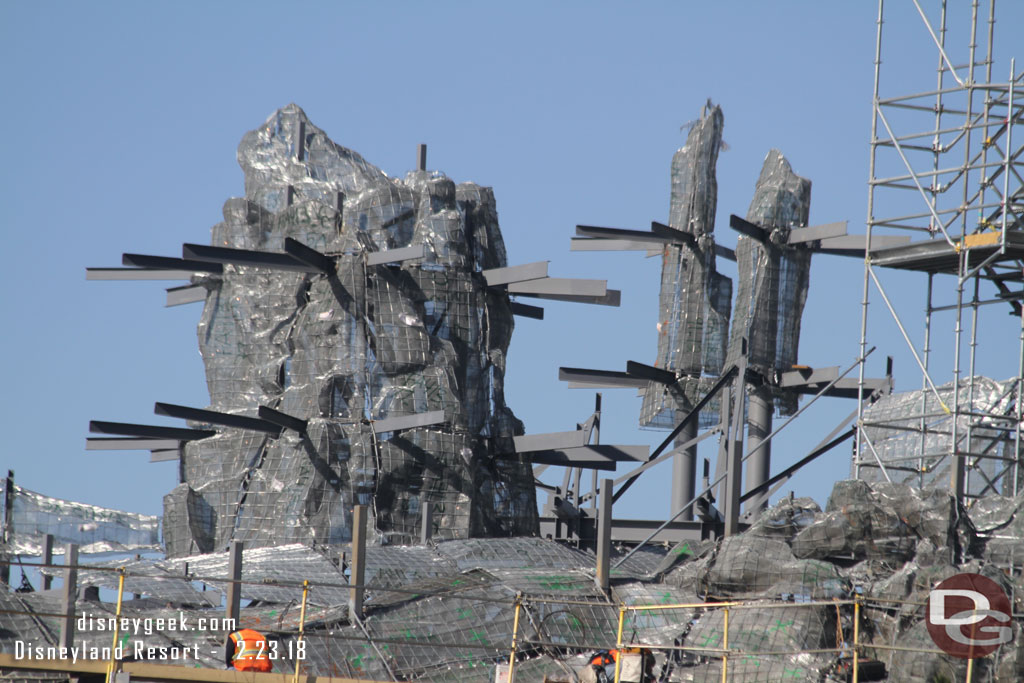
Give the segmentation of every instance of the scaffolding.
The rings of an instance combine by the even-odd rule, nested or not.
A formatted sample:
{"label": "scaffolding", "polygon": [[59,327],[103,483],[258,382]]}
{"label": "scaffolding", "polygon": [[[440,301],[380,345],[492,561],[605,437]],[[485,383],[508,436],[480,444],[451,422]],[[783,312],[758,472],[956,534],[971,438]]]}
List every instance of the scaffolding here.
{"label": "scaffolding", "polygon": [[[1020,492],[1021,384],[1024,373],[1024,316],[1014,377],[998,383],[977,376],[976,363],[985,331],[981,314],[1007,305],[1020,318],[1022,292],[1007,285],[1024,281],[1024,180],[1021,175],[1024,134],[1019,125],[1024,117],[1024,76],[1010,60],[1008,81],[996,81],[994,73],[995,1],[989,0],[986,18],[978,0],[965,7],[941,0],[926,11],[918,0],[912,2],[920,21],[916,27],[901,19],[890,33],[883,59],[884,0],[879,0],[878,9],[860,350],[868,349],[868,309],[871,292],[876,292],[895,321],[921,373],[921,390],[894,397],[888,404],[865,405],[864,366],[860,368],[861,386],[853,474],[859,478],[946,486],[966,505],[986,494],[1016,495]],[[906,94],[883,94],[882,62],[920,57],[909,45],[917,38],[931,43],[937,51],[937,79],[933,88]],[[898,309],[885,284],[887,269],[914,271],[926,275],[923,338],[915,344],[908,329],[908,315]],[[935,377],[948,368],[932,355],[933,315],[941,310],[954,312],[952,376],[947,385]],[[947,37],[947,24],[969,34],[965,49]],[[919,237],[922,231],[927,238],[896,246],[896,235]],[[966,48],[966,62],[955,63]]]}

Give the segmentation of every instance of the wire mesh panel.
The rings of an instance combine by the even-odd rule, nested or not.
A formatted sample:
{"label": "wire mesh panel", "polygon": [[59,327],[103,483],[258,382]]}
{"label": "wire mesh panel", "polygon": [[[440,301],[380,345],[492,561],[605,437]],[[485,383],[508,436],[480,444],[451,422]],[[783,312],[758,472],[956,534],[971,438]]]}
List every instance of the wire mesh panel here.
{"label": "wire mesh panel", "polygon": [[1017,380],[997,382],[985,377],[977,376],[962,380],[954,396],[952,381],[933,390],[904,392],[884,396],[864,411],[864,442],[856,461],[859,466],[859,478],[871,482],[891,480],[923,488],[931,486],[946,487],[950,480],[952,463],[954,418],[947,410],[949,406],[959,405],[961,413],[956,417],[957,451],[966,455],[968,469],[966,494],[972,497],[1001,493],[1005,495],[1013,492],[1012,466],[1016,459],[1015,416],[1018,398]]}

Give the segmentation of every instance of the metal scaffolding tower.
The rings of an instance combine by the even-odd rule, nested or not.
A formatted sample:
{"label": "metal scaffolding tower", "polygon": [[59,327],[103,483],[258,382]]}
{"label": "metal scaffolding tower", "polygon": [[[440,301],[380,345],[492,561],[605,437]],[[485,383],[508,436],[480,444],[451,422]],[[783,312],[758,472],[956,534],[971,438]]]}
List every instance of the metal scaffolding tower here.
{"label": "metal scaffolding tower", "polygon": [[[1024,147],[1024,72],[1018,73],[1010,60],[1008,81],[994,81],[995,0],[989,0],[986,19],[977,0],[968,7],[940,0],[926,11],[918,0],[912,1],[920,20],[894,22],[883,49],[884,0],[878,3],[867,222],[860,347],[862,355],[869,345],[868,308],[871,292],[876,292],[895,321],[921,372],[921,391],[898,395],[869,407],[860,402],[853,470],[859,478],[945,485],[963,502],[991,493],[1015,495],[1020,491],[1021,384],[1024,373],[1024,316],[1013,379],[996,383],[977,376],[975,369],[982,341],[988,341],[982,317],[996,304],[1009,305],[1020,318],[1022,291],[1010,285],[1024,281],[1024,180],[1021,175]],[[920,58],[911,46],[916,38],[931,42],[937,52],[937,79],[933,87],[906,94],[884,94],[883,62]],[[913,341],[907,318],[886,291],[892,282],[885,269],[913,270],[926,275],[923,339]],[[937,376],[949,367],[932,353],[933,312],[954,312],[951,382],[943,386]],[[926,239],[886,249],[885,242],[908,232],[925,232]],[[965,46],[946,36],[950,28],[967,41]],[[906,77],[892,79],[906,89]],[[861,382],[861,398],[869,393]]]}

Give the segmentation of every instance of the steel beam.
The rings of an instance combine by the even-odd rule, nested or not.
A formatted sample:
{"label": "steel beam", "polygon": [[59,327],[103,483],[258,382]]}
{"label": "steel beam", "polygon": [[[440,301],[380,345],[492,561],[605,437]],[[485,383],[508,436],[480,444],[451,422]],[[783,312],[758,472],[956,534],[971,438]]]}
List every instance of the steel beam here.
{"label": "steel beam", "polygon": [[187,271],[141,268],[86,268],[86,280],[115,280],[119,281],[130,280],[189,280],[195,272]]}
{"label": "steel beam", "polygon": [[157,402],[154,407],[154,414],[201,422],[222,425],[239,429],[263,432],[278,436],[281,430],[281,425],[261,419],[172,404]]}
{"label": "steel beam", "polygon": [[150,462],[162,462],[180,460],[181,454],[180,449],[175,449],[171,450],[151,450]]}
{"label": "steel beam", "polygon": [[187,429],[148,425],[102,421],[90,421],[89,426],[90,432],[97,433],[161,439],[174,439],[180,441],[198,440],[214,436],[218,432],[207,430]]}
{"label": "steel beam", "polygon": [[411,246],[372,252],[367,253],[366,258],[367,265],[381,265],[394,262],[399,262],[418,259],[424,257],[426,252],[424,244],[418,244]]}
{"label": "steel beam", "polygon": [[73,647],[75,630],[75,609],[77,597],[77,568],[79,557],[79,544],[69,543],[65,545],[64,561],[63,584],[61,588],[62,600],[62,606],[61,611],[62,615],[59,636],[59,646],[65,648],[69,651]]}
{"label": "steel beam", "polygon": [[586,445],[588,434],[583,430],[568,431],[518,436],[513,437],[515,452],[520,453],[556,449],[581,447]]}
{"label": "steel beam", "polygon": [[325,274],[333,274],[337,268],[334,259],[327,256],[290,237],[285,237],[284,246],[285,253]]}
{"label": "steel beam", "polygon": [[[678,510],[695,496],[697,449],[696,444],[683,448],[679,448],[696,439],[698,430],[698,424],[696,420],[690,420],[680,432],[675,442],[676,452],[673,457],[672,482],[670,505],[670,513]],[[691,506],[678,518],[685,522],[692,519],[693,511]]]}
{"label": "steel beam", "polygon": [[581,225],[576,225],[576,235],[583,237],[624,240],[645,242],[649,244],[661,245],[673,242],[673,239],[645,231],[623,229]]}
{"label": "steel beam", "polygon": [[258,413],[259,418],[297,432],[305,435],[309,421],[299,419],[287,414],[265,406],[258,406]]}
{"label": "steel beam", "polygon": [[676,373],[661,369],[656,367],[633,361],[627,361],[626,371],[628,375],[656,382],[667,386],[675,384],[679,378]]}
{"label": "steel beam", "polygon": [[438,410],[429,412],[403,416],[385,418],[381,420],[372,421],[373,432],[377,434],[439,424],[445,421],[444,410]]}
{"label": "steel beam", "polygon": [[617,462],[611,459],[598,456],[567,456],[565,450],[553,450],[534,452],[530,453],[530,458],[533,464],[540,465],[610,471],[615,471]]}
{"label": "steel beam", "polygon": [[353,510],[353,518],[351,548],[352,552],[352,562],[349,581],[351,585],[349,604],[349,621],[361,619],[363,615],[363,604],[366,561],[367,521],[367,505],[354,505]]}
{"label": "steel beam", "polygon": [[605,297],[608,291],[607,280],[556,278],[544,278],[520,282],[508,283],[507,290],[510,294],[567,296],[580,297]]}
{"label": "steel beam", "polygon": [[140,254],[124,253],[122,257],[122,265],[132,267],[152,269],[174,270],[195,273],[204,273],[219,274],[223,272],[223,264],[201,261]]}
{"label": "steel beam", "polygon": [[168,288],[166,298],[165,306],[170,307],[205,301],[208,293],[207,288],[201,285],[186,285],[180,287]]}
{"label": "steel beam", "polygon": [[791,230],[787,242],[790,245],[843,236],[847,235],[847,221],[797,228]]}
{"label": "steel beam", "polygon": [[289,254],[276,252],[268,252],[191,244],[185,243],[183,247],[183,258],[226,264],[232,264],[297,272],[321,273],[320,269],[298,260]]}
{"label": "steel beam", "polygon": [[493,269],[484,270],[480,273],[484,278],[488,286],[496,286],[547,278],[548,274],[548,261],[542,261],[525,264]]}
{"label": "steel beam", "polygon": [[770,232],[759,226],[735,215],[730,215],[730,220],[729,224],[731,228],[745,235],[761,242],[765,242],[769,239]]}
{"label": "steel beam", "polygon": [[570,382],[570,388],[642,388],[647,386],[649,381],[624,372],[564,367],[560,367],[558,380]]}
{"label": "steel beam", "polygon": [[228,560],[228,581],[226,598],[225,617],[232,623],[237,623],[240,611],[242,567],[243,557],[243,541],[232,540],[229,547]]}
{"label": "steel beam", "polygon": [[[751,455],[746,464],[746,485],[748,489],[758,488],[770,477],[771,463],[771,442],[764,439],[772,433],[773,406],[771,397],[765,388],[761,387],[748,393],[748,410],[747,423],[748,445]],[[748,503],[747,510],[756,516],[762,508],[767,507],[768,499],[766,495]]]}
{"label": "steel beam", "polygon": [[612,539],[612,522],[613,518],[612,511],[613,502],[612,493],[612,481],[606,478],[601,480],[597,531],[596,574],[596,583],[603,592],[608,593],[610,586],[610,559]]}
{"label": "steel beam", "polygon": [[651,251],[653,244],[647,241],[637,240],[590,238],[581,238],[570,238],[570,251]]}
{"label": "steel beam", "polygon": [[665,238],[675,244],[684,244],[691,248],[696,248],[697,241],[694,235],[652,220],[651,227],[652,234]]}
{"label": "steel beam", "polygon": [[544,320],[544,308],[530,305],[515,301],[509,301],[510,310],[515,315],[540,320]]}
{"label": "steel beam", "polygon": [[127,438],[94,438],[86,438],[86,450],[110,451],[115,450],[162,450],[177,449],[181,443],[177,439]]}
{"label": "steel beam", "polygon": [[517,293],[521,296],[527,296],[540,299],[560,301],[617,307],[621,304],[621,291],[618,290],[608,289],[604,295],[600,296],[576,295],[543,294]]}

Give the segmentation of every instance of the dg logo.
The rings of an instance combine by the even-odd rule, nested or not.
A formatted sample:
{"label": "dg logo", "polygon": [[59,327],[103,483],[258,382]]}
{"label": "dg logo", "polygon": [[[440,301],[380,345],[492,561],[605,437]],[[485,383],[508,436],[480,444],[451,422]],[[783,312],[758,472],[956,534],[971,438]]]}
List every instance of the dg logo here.
{"label": "dg logo", "polygon": [[1012,639],[1011,616],[1012,612],[1009,599],[999,585],[987,577],[972,573],[961,573],[953,576],[941,582],[930,592],[926,609],[926,626],[933,640],[940,649],[953,656],[966,659],[984,657]]}

